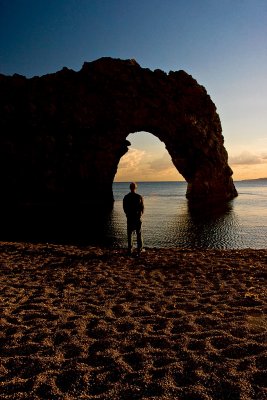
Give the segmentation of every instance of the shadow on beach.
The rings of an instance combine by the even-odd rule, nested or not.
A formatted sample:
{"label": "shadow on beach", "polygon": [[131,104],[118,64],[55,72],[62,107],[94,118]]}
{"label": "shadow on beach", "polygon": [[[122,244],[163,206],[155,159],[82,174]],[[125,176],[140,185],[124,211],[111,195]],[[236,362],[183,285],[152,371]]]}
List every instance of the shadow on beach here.
{"label": "shadow on beach", "polygon": [[1,219],[0,240],[5,241],[19,241],[44,242],[74,244],[86,244],[109,245],[109,241],[108,236],[104,234],[111,229],[109,226],[111,213],[109,210],[98,209],[87,205],[80,205],[76,207],[64,206],[38,206],[10,208],[2,212]]}

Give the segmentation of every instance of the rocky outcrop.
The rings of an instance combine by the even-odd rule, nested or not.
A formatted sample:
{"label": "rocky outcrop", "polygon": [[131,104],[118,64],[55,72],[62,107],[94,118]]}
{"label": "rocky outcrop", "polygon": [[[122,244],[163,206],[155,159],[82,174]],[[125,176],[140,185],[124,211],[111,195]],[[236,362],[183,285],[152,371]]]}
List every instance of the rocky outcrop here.
{"label": "rocky outcrop", "polygon": [[148,131],[164,142],[175,166],[188,183],[187,197],[191,200],[200,199],[222,201],[231,199],[237,195],[232,179],[232,172],[228,164],[228,157],[224,145],[220,121],[216,108],[203,86],[199,85],[190,75],[183,71],[165,73],[160,70],[151,71],[140,67],[135,60],[123,60],[108,58],[104,58],[85,64],[79,72],[65,68],[56,73],[29,79],[19,75],[9,76],[0,75],[0,164],[1,203],[12,204],[83,204],[91,203],[109,205],[113,202],[112,184],[121,157],[127,152],[129,143],[126,139],[129,133],[140,131]]}

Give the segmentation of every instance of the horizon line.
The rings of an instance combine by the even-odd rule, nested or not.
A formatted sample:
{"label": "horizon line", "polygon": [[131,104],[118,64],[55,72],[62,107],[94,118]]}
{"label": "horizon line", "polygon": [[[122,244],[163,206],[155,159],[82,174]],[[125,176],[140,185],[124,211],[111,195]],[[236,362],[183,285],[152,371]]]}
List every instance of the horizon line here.
{"label": "horizon line", "polygon": [[[171,182],[184,183],[189,183],[185,180],[131,180],[127,181],[113,181],[113,183],[129,183],[133,182],[146,183],[167,182]],[[233,182],[254,181],[265,180],[267,180],[267,177],[264,177],[260,178],[252,178],[238,179],[234,180],[233,178]]]}

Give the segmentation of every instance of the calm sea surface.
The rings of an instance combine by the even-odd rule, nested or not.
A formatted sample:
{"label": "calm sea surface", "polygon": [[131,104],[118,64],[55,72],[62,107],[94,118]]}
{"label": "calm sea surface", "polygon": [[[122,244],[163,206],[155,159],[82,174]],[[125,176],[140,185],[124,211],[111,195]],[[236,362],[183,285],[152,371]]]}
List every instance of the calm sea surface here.
{"label": "calm sea surface", "polygon": [[[139,183],[137,192],[143,195],[145,206],[145,212],[143,218],[143,229],[144,245],[148,247],[168,247],[229,249],[234,248],[252,248],[256,249],[267,248],[267,180],[234,182],[239,196],[222,207],[215,209],[190,209],[185,195],[186,191],[186,182],[149,182]],[[122,199],[129,190],[129,183],[113,183],[113,190],[115,202],[113,210],[107,221],[105,228],[105,242],[112,246],[126,246],[126,221],[122,206]]]}
{"label": "calm sea surface", "polygon": [[[203,249],[207,248],[230,249],[255,248],[253,249],[267,248],[267,180],[234,182],[240,196],[216,209],[210,207],[206,208],[191,209],[185,196],[186,182],[146,182],[138,184],[138,193],[143,195],[145,206],[145,212],[143,218],[143,234],[145,247],[173,247]],[[123,197],[129,192],[129,183],[113,183],[114,207],[111,213],[106,214],[101,210],[83,209],[71,218],[67,210],[60,213],[51,215],[49,210],[43,214],[37,213],[30,216],[25,212],[15,215],[4,212],[1,217],[0,232],[0,241],[27,241],[90,245],[100,245],[116,247],[127,247],[126,219],[122,206]]]}

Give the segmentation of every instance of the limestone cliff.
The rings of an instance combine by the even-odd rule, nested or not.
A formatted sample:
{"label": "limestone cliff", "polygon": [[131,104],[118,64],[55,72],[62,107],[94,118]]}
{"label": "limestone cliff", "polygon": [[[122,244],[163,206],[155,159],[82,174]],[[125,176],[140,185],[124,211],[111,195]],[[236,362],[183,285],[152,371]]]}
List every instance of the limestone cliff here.
{"label": "limestone cliff", "polygon": [[166,73],[160,70],[153,71],[140,67],[135,60],[124,60],[108,58],[103,58],[83,65],[79,72],[65,68],[55,73],[29,79],[19,75],[9,76],[0,75],[0,166],[1,204],[57,204],[68,203],[79,204],[94,203],[108,206],[113,203],[112,184],[121,157],[127,152],[129,143],[126,139],[129,133],[140,131],[148,131],[164,142],[175,166],[188,183],[187,197],[192,201],[200,199],[222,201],[230,200],[237,195],[232,179],[232,172],[228,164],[228,157],[224,145],[220,120],[214,104],[204,88],[184,71]]}

